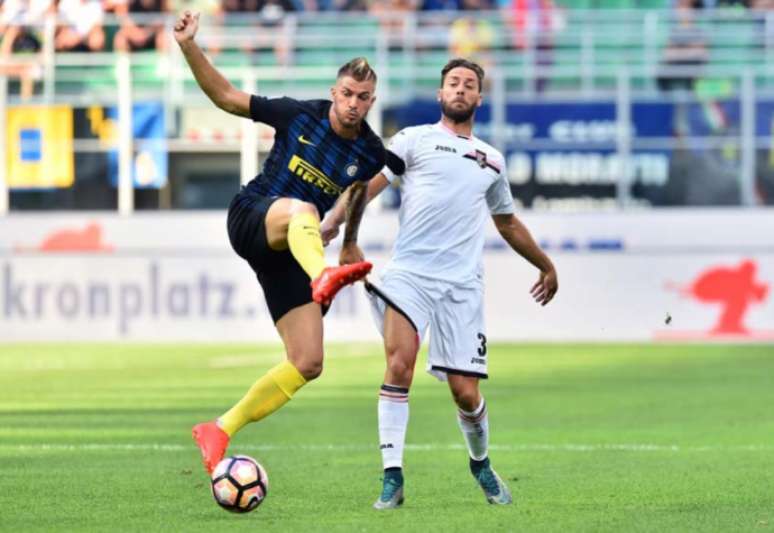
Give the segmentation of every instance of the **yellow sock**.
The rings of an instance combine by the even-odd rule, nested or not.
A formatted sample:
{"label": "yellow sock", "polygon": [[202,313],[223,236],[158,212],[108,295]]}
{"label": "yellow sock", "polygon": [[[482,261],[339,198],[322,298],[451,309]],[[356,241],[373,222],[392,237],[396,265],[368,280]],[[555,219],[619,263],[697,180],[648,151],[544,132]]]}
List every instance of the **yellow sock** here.
{"label": "yellow sock", "polygon": [[292,216],[289,223],[287,239],[289,248],[294,257],[311,279],[317,278],[326,266],[324,256],[323,245],[320,233],[320,223],[316,216],[310,213],[300,213]]}
{"label": "yellow sock", "polygon": [[219,426],[231,437],[249,422],[257,421],[267,416],[288,402],[297,390],[307,382],[292,363],[284,361],[271,369],[263,376],[255,382],[242,399],[219,419]]}

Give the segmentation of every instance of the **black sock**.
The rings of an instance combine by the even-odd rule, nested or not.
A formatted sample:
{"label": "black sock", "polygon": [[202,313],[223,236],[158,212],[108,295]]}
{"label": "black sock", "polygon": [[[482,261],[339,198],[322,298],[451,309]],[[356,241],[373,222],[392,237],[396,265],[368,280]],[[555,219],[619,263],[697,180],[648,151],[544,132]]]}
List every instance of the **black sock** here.
{"label": "black sock", "polygon": [[390,477],[397,478],[401,480],[403,479],[402,471],[402,467],[390,467],[385,469],[384,468],[385,477]]}
{"label": "black sock", "polygon": [[489,467],[490,463],[489,459],[490,458],[486,457],[482,460],[477,460],[470,458],[470,469],[474,474],[480,471],[481,469]]}

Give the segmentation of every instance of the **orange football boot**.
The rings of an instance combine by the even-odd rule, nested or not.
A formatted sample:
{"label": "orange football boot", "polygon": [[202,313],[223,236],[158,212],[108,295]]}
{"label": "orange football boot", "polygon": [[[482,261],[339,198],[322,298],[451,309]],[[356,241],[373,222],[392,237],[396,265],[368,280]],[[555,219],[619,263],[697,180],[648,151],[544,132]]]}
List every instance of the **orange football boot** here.
{"label": "orange football boot", "polygon": [[228,435],[218,426],[216,422],[212,421],[195,425],[192,430],[192,435],[194,440],[201,451],[203,463],[208,473],[211,474],[219,462],[223,459],[230,440]]}
{"label": "orange football boot", "polygon": [[363,278],[371,271],[373,265],[367,261],[362,261],[356,263],[345,265],[330,267],[326,267],[320,275],[310,283],[312,290],[312,297],[314,301],[322,305],[329,305],[339,290],[345,286]]}

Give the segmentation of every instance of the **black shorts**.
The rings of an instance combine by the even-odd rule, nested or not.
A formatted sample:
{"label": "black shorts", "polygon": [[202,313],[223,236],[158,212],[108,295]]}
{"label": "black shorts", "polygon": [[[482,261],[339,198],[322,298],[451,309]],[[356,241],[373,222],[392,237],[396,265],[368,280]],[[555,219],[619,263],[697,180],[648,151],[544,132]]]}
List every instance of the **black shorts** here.
{"label": "black shorts", "polygon": [[[255,273],[264,293],[268,308],[275,323],[290,310],[313,301],[310,284],[310,278],[287,249],[280,251],[270,248],[267,241],[265,222],[267,212],[277,197],[267,197],[248,192],[243,189],[234,198],[229,206],[227,223],[229,239],[233,248],[239,256],[246,260]],[[324,307],[323,312],[328,310]]]}

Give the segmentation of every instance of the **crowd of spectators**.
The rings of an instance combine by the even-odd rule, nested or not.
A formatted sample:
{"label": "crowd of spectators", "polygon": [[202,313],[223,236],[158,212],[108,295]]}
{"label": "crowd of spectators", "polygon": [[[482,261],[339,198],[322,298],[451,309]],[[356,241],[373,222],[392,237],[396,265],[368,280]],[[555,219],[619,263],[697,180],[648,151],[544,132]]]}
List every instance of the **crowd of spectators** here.
{"label": "crowd of spectators", "polygon": [[[56,14],[53,48],[57,51],[110,51],[165,50],[171,43],[162,18],[186,9],[202,13],[202,26],[223,24],[228,19],[239,21],[241,13],[252,13],[261,29],[253,35],[252,42],[242,45],[243,50],[273,50],[278,64],[292,64],[292,33],[288,26],[286,14],[296,12],[366,12],[380,21],[390,43],[400,47],[405,40],[406,13],[420,11],[444,11],[438,19],[439,33],[450,55],[468,57],[488,65],[487,52],[495,46],[496,30],[492,20],[471,16],[473,12],[486,11],[502,13],[509,29],[505,46],[515,50],[532,49],[537,72],[544,72],[553,62],[554,36],[561,29],[565,7],[556,6],[553,0],[0,0],[0,72],[22,79],[22,94],[29,93],[33,81],[41,76],[40,59],[42,29],[49,15]],[[708,56],[708,37],[695,24],[696,13],[704,9],[733,7],[758,11],[774,9],[774,0],[664,0],[673,11],[672,28],[660,63],[665,66],[689,66],[692,72],[706,63]],[[661,89],[692,88],[695,76],[673,77],[668,72],[657,79]],[[560,0],[565,6],[592,5],[596,0]],[[539,73],[534,80],[536,92],[543,91],[547,80]],[[213,38],[206,47],[210,53],[217,53],[221,44]],[[627,7],[636,7],[637,0],[620,0]],[[432,28],[428,27],[420,34],[432,36]],[[503,46],[502,39],[496,46]]]}
{"label": "crowd of spectators", "polygon": [[[522,32],[528,27],[526,12],[536,10],[543,14],[553,11],[553,0],[0,0],[0,73],[22,80],[22,95],[29,94],[35,80],[41,77],[42,36],[47,19],[56,20],[52,47],[59,52],[85,52],[154,50],[164,51],[171,43],[163,22],[171,15],[186,9],[202,13],[202,27],[224,24],[228,18],[238,24],[243,13],[252,13],[261,30],[251,35],[251,42],[241,46],[245,50],[273,50],[278,64],[292,63],[291,40],[286,14],[300,12],[364,12],[379,20],[391,42],[400,43],[404,40],[406,19],[401,13],[421,11],[441,11],[458,14],[440,19],[446,30],[450,54],[485,60],[480,55],[492,45],[494,33],[491,23],[469,16],[473,12],[487,10],[512,11],[515,29]],[[217,53],[221,47],[220,41],[212,37],[205,47],[211,53]],[[526,44],[516,38],[512,46],[523,48]],[[536,18],[541,26],[546,17],[542,15]]]}
{"label": "crowd of spectators", "polygon": [[40,52],[42,30],[49,15],[56,14],[56,25],[54,47],[56,51],[102,51],[108,46],[104,21],[106,14],[114,14],[118,20],[118,28],[112,35],[112,49],[119,50],[162,49],[166,46],[163,27],[159,22],[147,24],[138,22],[134,16],[170,12],[167,0],[0,0],[0,33],[3,53],[14,52]]}
{"label": "crowd of spectators", "polygon": [[[658,87],[664,91],[693,91],[696,83],[703,76],[703,67],[709,62],[711,49],[711,36],[698,22],[703,12],[716,9],[721,9],[732,14],[729,19],[733,22],[734,12],[748,10],[758,16],[758,20],[765,25],[766,13],[774,10],[774,0],[671,0],[671,25],[666,44],[663,49],[661,62],[662,68],[657,80]],[[774,40],[774,36],[767,36],[763,30],[761,39],[751,45],[766,46],[768,41]]]}
{"label": "crowd of spectators", "polygon": [[[0,0],[0,32],[3,50],[18,52],[36,52],[40,50],[40,34],[47,14],[57,14],[55,49],[65,51],[82,51],[163,49],[169,44],[160,24],[148,22],[148,15],[176,13],[185,9],[201,12],[203,21],[209,19],[216,22],[236,13],[256,13],[264,26],[275,26],[281,23],[285,14],[293,12],[366,12],[378,18],[383,18],[386,24],[400,24],[395,14],[419,11],[436,11],[459,12],[461,21],[453,32],[486,43],[490,38],[488,28],[470,23],[466,13],[484,10],[513,10],[522,26],[526,24],[524,14],[528,11],[538,11],[542,14],[553,9],[553,0]],[[106,31],[105,16],[112,14],[118,19],[118,30]]]}
{"label": "crowd of spectators", "polygon": [[[170,14],[186,9],[202,12],[203,16],[217,22],[234,13],[257,13],[265,27],[280,25],[286,13],[297,12],[353,11],[367,12],[378,18],[384,18],[384,24],[400,26],[400,17],[395,17],[394,13],[433,11],[458,12],[451,29],[452,50],[465,55],[487,46],[492,39],[492,28],[469,17],[468,13],[484,10],[500,10],[508,13],[514,30],[513,46],[520,49],[526,46],[526,31],[531,23],[541,38],[536,46],[546,49],[551,48],[550,35],[557,7],[552,0],[0,0],[0,29],[2,52],[35,52],[40,50],[40,30],[48,13],[58,14],[54,49],[65,51],[81,51],[165,49],[169,44],[161,23],[148,22],[148,14]],[[691,11],[709,8],[738,7],[767,10],[774,8],[774,0],[664,0],[678,15],[675,25],[683,31],[677,31],[676,41],[685,42],[684,34],[690,34],[689,45],[694,46],[696,33],[691,28]],[[119,21],[118,29],[106,32],[104,21],[106,14],[113,14]],[[623,7],[636,7],[637,0],[621,0]],[[573,0],[567,0],[566,5],[573,5]]]}

